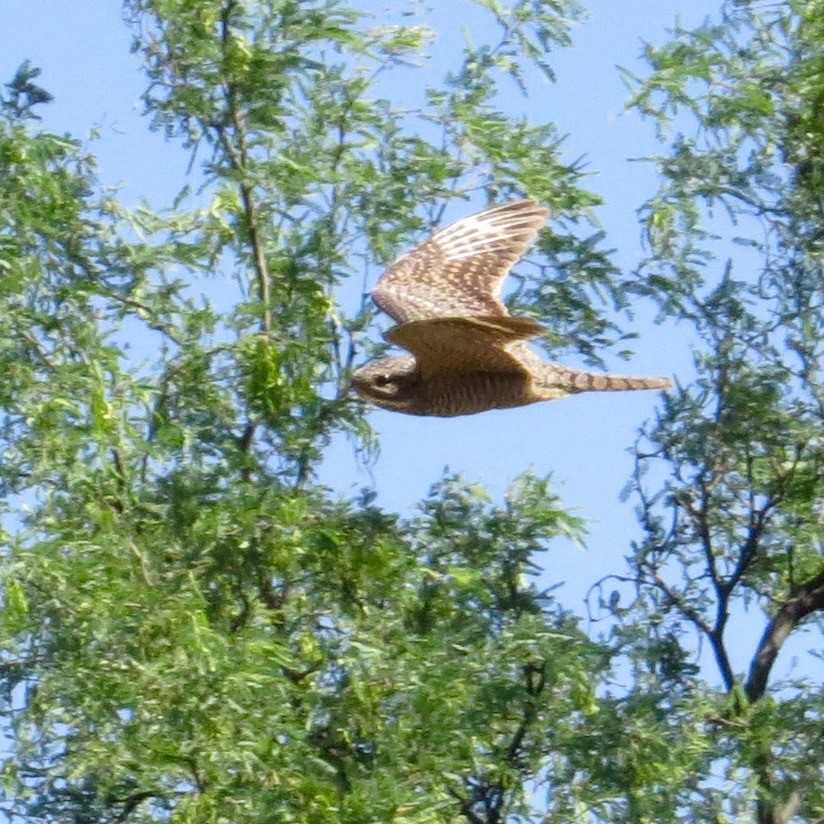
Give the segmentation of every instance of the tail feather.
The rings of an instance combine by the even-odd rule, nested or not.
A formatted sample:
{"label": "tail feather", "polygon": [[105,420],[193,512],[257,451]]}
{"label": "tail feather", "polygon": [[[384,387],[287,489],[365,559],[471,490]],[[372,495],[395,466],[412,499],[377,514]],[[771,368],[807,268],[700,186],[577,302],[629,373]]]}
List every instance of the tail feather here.
{"label": "tail feather", "polygon": [[645,377],[625,376],[601,373],[592,373],[583,371],[561,368],[558,372],[558,383],[563,387],[573,392],[596,391],[615,391],[667,389],[672,387],[673,383],[670,379],[662,377]]}

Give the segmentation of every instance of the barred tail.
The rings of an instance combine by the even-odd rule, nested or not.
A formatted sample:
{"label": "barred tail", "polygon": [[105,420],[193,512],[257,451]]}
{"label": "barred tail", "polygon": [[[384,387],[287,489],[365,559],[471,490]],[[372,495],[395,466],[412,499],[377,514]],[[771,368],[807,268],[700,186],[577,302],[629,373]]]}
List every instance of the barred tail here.
{"label": "barred tail", "polygon": [[560,385],[572,392],[597,391],[617,391],[666,389],[672,387],[673,383],[670,379],[662,377],[639,377],[589,372],[567,369],[560,369],[558,376]]}

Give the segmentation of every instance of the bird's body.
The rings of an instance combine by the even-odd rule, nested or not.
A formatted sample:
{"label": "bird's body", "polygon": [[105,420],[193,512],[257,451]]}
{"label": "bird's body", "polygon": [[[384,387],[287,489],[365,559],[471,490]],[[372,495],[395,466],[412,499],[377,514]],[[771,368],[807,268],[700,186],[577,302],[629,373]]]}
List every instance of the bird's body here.
{"label": "bird's body", "polygon": [[536,234],[550,212],[528,199],[494,207],[443,229],[399,259],[384,274],[371,294],[376,303],[400,323],[386,333],[387,339],[413,354],[390,357],[361,367],[353,374],[353,387],[362,396],[383,408],[415,415],[449,417],[524,405],[586,391],[613,391],[668,388],[672,383],[666,378],[640,378],[585,372],[545,361],[527,346],[526,341],[540,334],[544,328],[531,319],[510,316],[498,297],[502,281]]}
{"label": "bird's body", "polygon": [[369,368],[377,371],[367,376],[370,381],[380,373],[392,376],[392,382],[398,389],[383,397],[369,397],[377,404],[385,408],[414,415],[448,417],[473,414],[495,408],[506,408],[524,405],[539,400],[531,391],[529,375],[517,372],[477,371],[462,373],[459,381],[447,373],[442,373],[425,380],[421,378],[413,358],[398,356],[373,363]]}
{"label": "bird's body", "polygon": [[628,377],[575,370],[545,361],[522,344],[511,353],[523,364],[523,369],[510,371],[478,370],[461,372],[458,380],[451,372],[442,372],[425,379],[421,375],[413,356],[397,356],[378,361],[359,370],[363,374],[356,376],[355,387],[379,406],[413,415],[447,417],[473,414],[493,409],[511,408],[564,397],[571,394],[588,391],[616,391],[668,388],[672,383],[665,378]]}

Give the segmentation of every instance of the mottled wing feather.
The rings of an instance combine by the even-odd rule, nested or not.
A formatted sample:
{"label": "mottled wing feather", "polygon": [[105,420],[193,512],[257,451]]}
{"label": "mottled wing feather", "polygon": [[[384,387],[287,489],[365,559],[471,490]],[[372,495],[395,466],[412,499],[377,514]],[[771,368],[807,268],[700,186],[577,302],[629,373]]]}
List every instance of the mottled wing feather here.
{"label": "mottled wing feather", "polygon": [[371,294],[376,304],[399,323],[437,317],[506,316],[507,312],[498,297],[503,280],[537,234],[551,212],[530,199],[496,206],[476,215],[465,218],[441,230],[400,258],[385,272]]}
{"label": "mottled wing feather", "polygon": [[508,347],[540,334],[544,328],[530,319],[505,316],[486,316],[470,318],[439,318],[407,322],[391,329],[385,335],[387,340],[412,352],[424,381],[438,374],[479,371],[490,372],[523,373],[527,371],[519,358],[508,351]]}

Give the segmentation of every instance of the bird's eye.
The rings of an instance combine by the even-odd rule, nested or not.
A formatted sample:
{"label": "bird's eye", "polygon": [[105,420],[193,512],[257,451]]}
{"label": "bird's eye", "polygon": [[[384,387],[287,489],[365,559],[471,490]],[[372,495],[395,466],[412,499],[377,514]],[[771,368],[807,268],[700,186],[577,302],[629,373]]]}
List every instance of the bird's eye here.
{"label": "bird's eye", "polygon": [[375,383],[380,386],[385,386],[389,384],[392,380],[390,376],[385,374],[380,374],[375,379]]}

